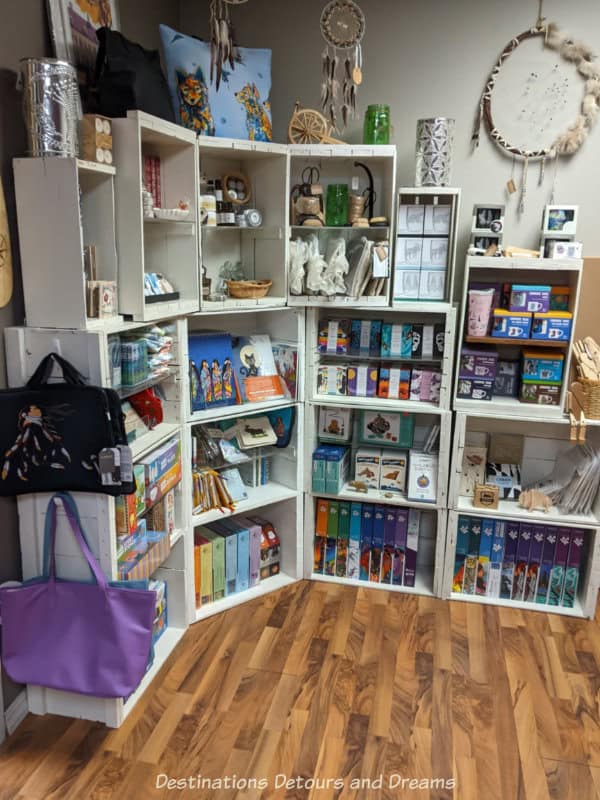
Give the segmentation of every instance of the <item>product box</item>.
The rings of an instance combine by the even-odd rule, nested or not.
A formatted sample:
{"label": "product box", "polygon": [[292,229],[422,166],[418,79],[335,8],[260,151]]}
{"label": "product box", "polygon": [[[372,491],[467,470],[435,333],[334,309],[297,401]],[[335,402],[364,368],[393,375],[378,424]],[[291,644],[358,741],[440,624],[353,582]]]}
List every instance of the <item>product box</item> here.
{"label": "product box", "polygon": [[393,577],[394,551],[395,547],[396,515],[396,510],[390,507],[386,507],[384,517],[384,544],[382,557],[381,574],[381,583],[391,585]]}
{"label": "product box", "polygon": [[407,496],[409,500],[435,503],[437,496],[438,455],[434,454],[424,453],[415,450],[411,450],[409,456],[409,468]]}
{"label": "product box", "polygon": [[558,531],[558,536],[555,549],[554,562],[550,576],[550,581],[548,593],[548,605],[557,606],[561,604],[565,579],[565,574],[571,541],[571,530],[566,528],[560,528]]}
{"label": "product box", "polygon": [[325,553],[326,539],[319,536],[314,536],[313,553],[313,573],[319,574],[323,574],[324,566]]}
{"label": "product box", "polygon": [[[115,516],[117,536],[122,537],[135,533],[138,525],[136,506],[136,495],[125,495],[115,497]],[[142,485],[145,493],[145,487],[142,479]]]}
{"label": "product box", "polygon": [[412,347],[411,358],[418,360],[422,357],[424,357],[422,353],[424,324],[420,323],[412,323]]}
{"label": "product box", "polygon": [[374,505],[363,503],[361,510],[361,527],[360,550],[360,563],[359,580],[369,581],[370,571],[370,561],[373,535],[374,511]]}
{"label": "product box", "polygon": [[499,499],[505,499],[518,500],[521,490],[521,471],[520,464],[509,464],[493,462],[486,463],[486,483],[499,487]]}
{"label": "product box", "polygon": [[408,510],[408,520],[405,559],[403,586],[414,587],[416,578],[417,560],[421,512],[412,508]]}
{"label": "product box", "polygon": [[491,333],[492,337],[503,338],[526,339],[530,338],[532,315],[528,312],[513,312],[496,308],[493,312],[493,323]]}
{"label": "product box", "polygon": [[482,401],[491,401],[493,398],[494,382],[493,378],[489,380],[475,379],[459,378],[457,382],[457,398],[462,399],[468,399]]}
{"label": "product box", "polygon": [[379,355],[381,350],[382,334],[382,320],[360,320],[354,319],[351,323],[351,333],[350,352],[360,354]]}
{"label": "product box", "polygon": [[423,240],[421,259],[422,274],[425,268],[435,268],[445,272],[448,261],[448,239],[437,237],[425,237]]}
{"label": "product box", "polygon": [[383,491],[398,493],[404,493],[406,489],[407,466],[408,454],[404,451],[390,451],[385,450],[381,451],[379,488]]}
{"label": "product box", "polygon": [[400,204],[398,207],[397,222],[397,233],[400,235],[422,235],[424,230],[425,206],[421,204]]}
{"label": "product box", "polygon": [[494,520],[494,534],[492,544],[488,582],[487,589],[487,597],[498,598],[500,595],[502,566],[504,549],[506,522],[499,520]]}
{"label": "product box", "polygon": [[388,365],[382,365],[379,370],[378,396],[382,398],[408,400],[410,395],[411,370],[407,368],[402,368],[392,367]]}
{"label": "product box", "polygon": [[[423,324],[422,328],[421,357],[424,358],[434,358],[434,325],[430,324]],[[443,353],[443,341],[442,343],[442,355]],[[436,353],[436,357],[438,357],[439,353]]]}
{"label": "product box", "polygon": [[325,556],[323,574],[330,576],[335,576],[337,545],[337,538],[331,537],[328,536],[325,540]]}
{"label": "product box", "polygon": [[404,579],[409,519],[409,509],[403,508],[396,510],[395,546],[392,579],[393,585],[403,585]]}
{"label": "product box", "polygon": [[500,597],[503,599],[511,599],[517,550],[519,540],[520,526],[519,522],[510,521],[506,522],[504,551],[502,567]]}
{"label": "product box", "polygon": [[481,532],[477,575],[476,582],[476,595],[485,596],[488,594],[488,584],[493,541],[495,529],[494,519],[484,518],[481,521]]}
{"label": "product box", "polygon": [[457,523],[457,532],[454,568],[452,586],[452,591],[458,593],[462,593],[463,587],[465,560],[468,554],[469,544],[470,522],[470,518],[463,515],[459,515]]}
{"label": "product box", "polygon": [[327,533],[329,510],[329,500],[319,499],[317,501],[317,508],[315,528],[315,536],[326,537]]}
{"label": "product box", "polygon": [[451,216],[451,206],[444,204],[437,204],[435,205],[425,205],[425,212],[423,232],[426,236],[431,235],[441,236],[450,234]]}
{"label": "product box", "polygon": [[445,349],[445,339],[446,335],[444,323],[438,323],[434,325],[433,353],[433,357],[438,358],[443,358]]}
{"label": "product box", "polygon": [[419,238],[397,236],[396,241],[394,263],[396,267],[411,267],[420,271],[423,247],[423,240]]}
{"label": "product box", "polygon": [[326,445],[322,445],[313,450],[312,461],[312,490],[315,492],[326,492]]}
{"label": "product box", "polygon": [[215,532],[207,527],[204,527],[199,529],[203,537],[212,543],[212,548],[213,593],[213,600],[218,600],[225,596],[225,540]]}
{"label": "product box", "polygon": [[327,494],[339,494],[347,480],[349,472],[350,452],[349,448],[344,447],[327,446],[326,461],[326,473],[325,478],[326,488],[325,490]]}
{"label": "product box", "polygon": [[348,550],[350,531],[350,518],[351,508],[350,503],[344,502],[340,502],[339,507],[338,532],[335,573],[337,577],[346,577]]}
{"label": "product box", "polygon": [[573,317],[572,313],[566,311],[564,312],[552,311],[545,313],[534,313],[533,318],[531,334],[531,338],[535,339],[557,341],[569,341],[571,334]]}
{"label": "product box", "polygon": [[523,600],[527,602],[535,602],[540,566],[543,552],[545,536],[545,527],[542,525],[532,525],[532,531],[531,546],[528,566],[527,566],[525,587]]}
{"label": "product box", "polygon": [[520,398],[521,402],[542,405],[551,405],[556,406],[560,405],[562,384],[534,383],[521,382]]}
{"label": "product box", "polygon": [[[261,580],[280,573],[281,548],[280,540],[274,527],[269,521],[255,515],[247,516],[251,523],[261,526],[261,565],[260,576]],[[240,562],[240,554],[238,549],[238,566]]]}
{"label": "product box", "polygon": [[225,549],[225,597],[234,594],[237,590],[237,572],[238,528],[231,529],[216,521],[208,527],[224,539]]}
{"label": "product box", "polygon": [[403,324],[397,324],[383,323],[382,327],[381,344],[381,349],[380,354],[382,358],[400,357],[402,354],[402,346]]}
{"label": "product box", "polygon": [[405,412],[360,411],[358,435],[360,443],[368,445],[377,445],[389,447],[397,447],[406,449],[412,447],[415,421],[413,413]]}
{"label": "product box", "polygon": [[351,365],[347,367],[347,393],[350,396],[365,397],[374,397],[377,395],[378,373],[378,369],[377,365],[369,364],[367,365]]}
{"label": "product box", "polygon": [[509,308],[509,312],[548,312],[550,305],[551,287],[544,285],[513,284],[510,295]]}
{"label": "product box", "polygon": [[318,349],[320,353],[348,354],[350,350],[351,332],[352,322],[347,319],[327,319],[319,321]]}
{"label": "product box", "polygon": [[524,596],[531,544],[533,536],[533,526],[529,523],[521,522],[517,549],[513,579],[513,587],[511,596],[511,600],[522,601]]}
{"label": "product box", "polygon": [[519,392],[519,362],[499,359],[497,363],[497,368],[496,375],[494,379],[493,395],[497,397],[517,397]]}
{"label": "product box", "polygon": [[522,380],[531,383],[559,383],[562,381],[564,365],[564,355],[561,353],[553,353],[553,351],[528,349],[523,351],[522,356]]}
{"label": "product box", "polygon": [[[246,591],[250,585],[250,531],[248,526],[238,527],[243,523],[226,520],[227,526],[231,525],[231,530],[237,530],[237,550],[236,573],[236,592]],[[264,535],[261,527],[261,548],[262,546],[262,539]],[[259,523],[249,520],[251,525]]]}
{"label": "product box", "polygon": [[156,531],[165,532],[170,536],[173,532],[175,528],[175,490],[171,489],[163,498],[150,509],[145,518],[149,531]]}
{"label": "product box", "polygon": [[478,565],[478,555],[468,554],[465,559],[464,570],[463,589],[462,593],[471,595],[475,594]]}
{"label": "product box", "polygon": [[548,601],[548,593],[552,569],[554,562],[554,557],[557,538],[557,533],[560,529],[548,526],[545,530],[544,540],[541,563],[539,568],[538,579],[535,602],[539,604],[546,604]]}
{"label": "product box", "polygon": [[199,607],[208,603],[212,602],[213,596],[212,552],[212,542],[205,538],[197,529],[194,533],[194,541],[197,554],[196,562],[200,568],[200,572],[198,584],[199,588],[199,596],[196,597],[196,605]]}
{"label": "product box", "polygon": [[362,504],[357,502],[352,502],[350,509],[350,526],[348,547],[347,568],[346,573],[348,578],[359,579],[360,557],[360,545],[362,518]]}
{"label": "product box", "polygon": [[481,348],[467,348],[463,347],[461,350],[459,364],[459,378],[494,380],[497,372],[498,358],[498,353],[493,350],[488,350]]}
{"label": "product box", "polygon": [[384,541],[385,517],[385,507],[381,505],[375,505],[373,517],[373,532],[370,563],[369,578],[370,582],[380,582],[381,572],[381,565],[383,553]]}
{"label": "product box", "polygon": [[419,296],[420,268],[414,269],[408,269],[405,267],[400,267],[396,266],[394,270],[394,287],[393,296],[394,300],[416,300]]}
{"label": "product box", "polygon": [[181,442],[178,435],[138,463],[144,467],[144,480],[146,491],[145,503],[147,508],[160,499],[170,489],[178,483],[181,478]]}
{"label": "product box", "polygon": [[355,480],[363,482],[370,488],[379,489],[380,485],[381,467],[381,456],[382,452],[380,449],[366,448],[362,447],[356,451],[355,460]]}
{"label": "product box", "polygon": [[118,562],[118,570],[119,580],[147,580],[161,566],[168,557],[170,553],[170,538],[166,533],[162,533],[156,536],[150,545],[147,541],[142,544],[140,549],[133,558],[129,559],[125,556],[123,560]]}
{"label": "product box", "polygon": [[327,538],[337,539],[339,524],[339,501],[329,501],[328,510]]}
{"label": "product box", "polygon": [[347,392],[347,368],[343,366],[322,365],[318,367],[317,382],[317,393],[328,395],[346,396]]}
{"label": "product box", "polygon": [[411,359],[413,350],[412,339],[412,324],[403,323],[402,328],[402,333],[400,354],[403,359]]}
{"label": "product box", "polygon": [[320,407],[319,412],[319,430],[318,435],[320,440],[324,440],[342,443],[351,441],[352,437],[352,409],[335,409],[324,407]]}
{"label": "product box", "polygon": [[[255,522],[245,517],[236,517],[235,522],[249,532],[249,577],[248,586],[251,588],[260,582],[261,554],[262,527]],[[244,546],[243,540],[241,551],[238,537],[238,559],[244,556],[243,550]],[[238,574],[237,580],[239,586],[242,575]]]}
{"label": "product box", "polygon": [[446,273],[445,269],[429,269],[422,268],[420,273],[419,288],[419,299],[426,300],[443,300],[445,296]]}
{"label": "product box", "polygon": [[440,401],[441,393],[441,381],[442,377],[440,372],[436,371],[431,371],[431,383],[429,389],[429,401],[435,403],[439,405]]}
{"label": "product box", "polygon": [[573,608],[577,593],[582,559],[582,554],[584,539],[583,531],[578,529],[571,530],[571,539],[565,574],[562,598],[560,603],[564,607]]}
{"label": "product box", "polygon": [[566,286],[553,286],[551,290],[550,303],[549,311],[569,311],[570,303],[570,287]]}

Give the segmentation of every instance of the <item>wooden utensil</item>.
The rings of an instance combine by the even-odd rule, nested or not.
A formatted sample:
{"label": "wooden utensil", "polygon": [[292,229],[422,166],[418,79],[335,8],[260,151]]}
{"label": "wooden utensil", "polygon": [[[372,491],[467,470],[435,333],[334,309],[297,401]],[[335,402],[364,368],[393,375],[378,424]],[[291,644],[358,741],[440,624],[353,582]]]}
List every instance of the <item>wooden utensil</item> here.
{"label": "wooden utensil", "polygon": [[3,186],[0,179],[0,308],[6,306],[9,302],[12,296],[13,290],[13,268],[11,247],[6,207]]}

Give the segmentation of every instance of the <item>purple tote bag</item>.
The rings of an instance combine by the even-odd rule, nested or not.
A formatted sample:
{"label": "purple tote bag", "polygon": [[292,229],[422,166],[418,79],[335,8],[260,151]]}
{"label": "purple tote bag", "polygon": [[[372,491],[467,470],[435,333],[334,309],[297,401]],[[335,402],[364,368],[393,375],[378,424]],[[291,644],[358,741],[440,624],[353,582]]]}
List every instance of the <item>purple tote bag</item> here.
{"label": "purple tote bag", "polygon": [[[153,591],[111,587],[89,548],[70,505],[72,501],[70,497],[57,494],[51,499],[46,513],[50,516],[50,554],[49,575],[32,580],[21,586],[0,588],[0,609],[2,620],[2,663],[9,676],[17,682],[101,697],[126,697],[134,691],[145,673],[150,651],[156,596]],[[56,514],[58,499],[62,502],[72,530],[93,574],[95,580],[91,583],[64,581],[57,578],[55,563]]]}

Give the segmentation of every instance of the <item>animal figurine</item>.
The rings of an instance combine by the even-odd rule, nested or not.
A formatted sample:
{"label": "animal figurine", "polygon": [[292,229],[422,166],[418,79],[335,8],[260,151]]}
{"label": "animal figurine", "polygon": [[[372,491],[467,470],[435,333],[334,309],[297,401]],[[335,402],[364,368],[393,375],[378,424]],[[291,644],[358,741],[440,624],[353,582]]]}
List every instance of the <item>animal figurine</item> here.
{"label": "animal figurine", "polygon": [[199,66],[194,74],[187,73],[181,70],[176,70],[177,85],[180,107],[180,121],[183,126],[203,135],[215,136],[215,124],[211,113],[208,96],[208,90],[202,70]]}
{"label": "animal figurine", "polygon": [[272,141],[272,126],[268,111],[270,111],[270,105],[269,101],[261,102],[259,91],[255,83],[251,84],[247,84],[239,91],[235,93],[236,100],[243,105],[246,111],[246,123],[248,134],[248,139],[256,141]]}
{"label": "animal figurine", "polygon": [[536,489],[532,489],[521,492],[518,501],[520,506],[531,512],[532,511],[538,509],[542,509],[546,514],[553,505],[551,498],[542,492]]}

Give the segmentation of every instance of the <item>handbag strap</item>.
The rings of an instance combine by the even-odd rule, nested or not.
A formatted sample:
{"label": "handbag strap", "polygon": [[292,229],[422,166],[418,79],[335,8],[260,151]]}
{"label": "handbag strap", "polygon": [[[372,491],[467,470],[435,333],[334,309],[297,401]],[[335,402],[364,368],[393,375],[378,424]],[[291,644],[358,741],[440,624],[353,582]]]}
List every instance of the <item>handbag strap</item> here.
{"label": "handbag strap", "polygon": [[[67,493],[57,492],[50,498],[46,513],[46,522],[49,532],[49,540],[48,577],[50,581],[54,581],[56,577],[55,550],[57,514],[57,504],[61,502],[76,540],[98,585],[105,589],[107,588],[107,580],[92,552],[81,530],[78,511],[72,498]],[[44,558],[44,575],[46,564],[46,552]]]}
{"label": "handbag strap", "polygon": [[63,379],[66,383],[76,385],[87,385],[84,376],[68,361],[58,354],[53,352],[44,357],[26,384],[27,388],[35,388],[47,385],[54,366],[56,363],[61,371]]}

